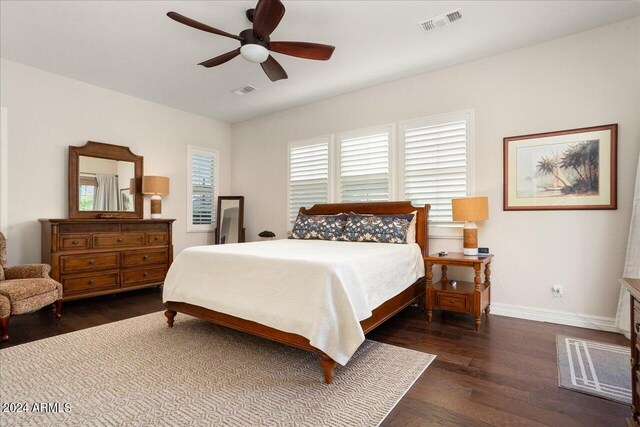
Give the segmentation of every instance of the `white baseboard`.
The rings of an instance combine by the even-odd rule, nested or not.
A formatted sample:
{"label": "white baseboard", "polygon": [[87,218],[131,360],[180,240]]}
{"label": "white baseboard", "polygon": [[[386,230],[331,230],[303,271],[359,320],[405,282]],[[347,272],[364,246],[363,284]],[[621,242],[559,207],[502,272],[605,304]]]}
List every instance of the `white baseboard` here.
{"label": "white baseboard", "polygon": [[511,305],[509,304],[491,303],[491,314],[517,318],[558,324],[606,331],[611,332],[622,333],[615,325],[615,318],[574,313],[570,312],[532,307]]}

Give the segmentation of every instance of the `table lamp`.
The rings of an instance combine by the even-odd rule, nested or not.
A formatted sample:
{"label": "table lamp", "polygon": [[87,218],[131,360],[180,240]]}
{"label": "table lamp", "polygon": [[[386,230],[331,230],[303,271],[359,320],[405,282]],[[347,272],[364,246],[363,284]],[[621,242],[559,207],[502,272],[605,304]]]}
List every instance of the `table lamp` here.
{"label": "table lamp", "polygon": [[465,256],[478,256],[478,249],[477,226],[474,221],[488,220],[488,197],[468,197],[466,198],[452,199],[453,221],[465,221],[463,232],[464,237],[463,250]]}
{"label": "table lamp", "polygon": [[151,200],[151,219],[157,219],[161,218],[161,195],[169,195],[169,178],[160,176],[143,176],[142,181],[142,194],[148,195],[152,195]]}

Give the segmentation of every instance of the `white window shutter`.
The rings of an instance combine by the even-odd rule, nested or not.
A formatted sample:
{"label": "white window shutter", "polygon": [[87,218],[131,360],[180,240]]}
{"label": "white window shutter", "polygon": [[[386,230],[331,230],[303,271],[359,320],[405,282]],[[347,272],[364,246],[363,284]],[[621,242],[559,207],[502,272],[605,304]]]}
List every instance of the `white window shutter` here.
{"label": "white window shutter", "polygon": [[374,201],[386,201],[390,199],[390,178],[389,167],[391,130],[378,130],[366,132],[351,136],[340,136],[340,201],[345,202]]}
{"label": "white window shutter", "polygon": [[437,124],[424,125],[418,122],[405,124],[403,132],[404,146],[404,194],[406,199],[411,200],[414,205],[420,206],[431,204],[430,221],[443,223],[452,222],[451,198],[467,197],[467,120],[449,121]]}
{"label": "white window shutter", "polygon": [[317,203],[327,203],[329,199],[329,141],[291,144],[289,151],[289,222],[294,223],[300,207],[308,208]]}
{"label": "white window shutter", "polygon": [[215,224],[216,218],[216,190],[217,184],[216,180],[217,174],[217,153],[213,151],[191,148],[189,157],[190,165],[190,179],[189,183],[190,201],[190,227],[191,231],[205,230],[211,230]]}

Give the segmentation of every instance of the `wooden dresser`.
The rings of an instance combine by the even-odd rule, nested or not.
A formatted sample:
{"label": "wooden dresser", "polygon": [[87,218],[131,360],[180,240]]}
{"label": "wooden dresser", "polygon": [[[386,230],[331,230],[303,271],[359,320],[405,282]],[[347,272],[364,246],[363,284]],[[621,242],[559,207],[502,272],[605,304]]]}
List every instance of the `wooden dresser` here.
{"label": "wooden dresser", "polygon": [[631,366],[632,402],[631,408],[632,416],[627,419],[627,426],[639,427],[640,411],[640,279],[624,278],[620,280],[630,293],[630,300],[631,340],[630,344],[631,348],[631,356],[630,360]]}
{"label": "wooden dresser", "polygon": [[64,300],[69,300],[162,285],[168,269],[173,259],[172,232],[173,219],[40,219],[42,230],[42,262],[50,264],[52,268],[50,276],[61,283],[64,289]]}

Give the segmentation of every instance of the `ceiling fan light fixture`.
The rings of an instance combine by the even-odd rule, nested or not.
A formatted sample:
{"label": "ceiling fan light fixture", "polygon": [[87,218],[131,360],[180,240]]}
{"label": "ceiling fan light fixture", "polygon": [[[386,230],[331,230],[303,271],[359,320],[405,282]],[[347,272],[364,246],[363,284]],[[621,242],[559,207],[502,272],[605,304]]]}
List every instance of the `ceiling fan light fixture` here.
{"label": "ceiling fan light fixture", "polygon": [[246,60],[253,63],[261,63],[267,60],[269,56],[269,51],[264,47],[260,45],[251,43],[243,45],[240,49],[241,56]]}

